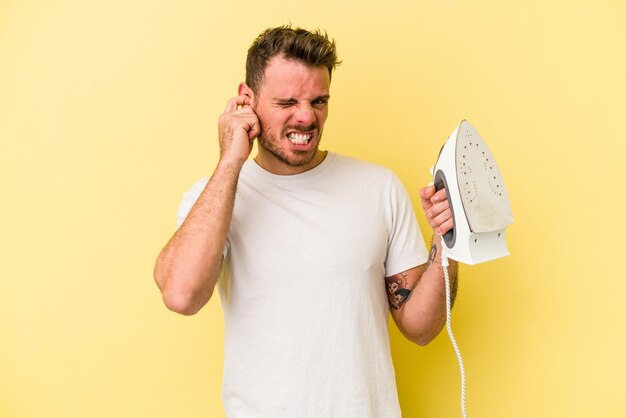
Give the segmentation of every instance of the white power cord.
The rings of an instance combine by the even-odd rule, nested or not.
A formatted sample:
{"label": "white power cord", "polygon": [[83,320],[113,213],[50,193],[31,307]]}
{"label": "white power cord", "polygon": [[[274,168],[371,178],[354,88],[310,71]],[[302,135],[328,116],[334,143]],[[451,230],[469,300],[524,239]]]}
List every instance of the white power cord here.
{"label": "white power cord", "polygon": [[456,354],[460,368],[461,378],[461,409],[463,418],[467,418],[465,404],[465,372],[461,354],[452,331],[451,320],[451,299],[450,282],[448,268],[449,264],[447,256],[445,252],[445,247],[443,243],[441,245],[442,250],[441,261],[444,273],[446,296],[446,313],[447,317],[446,321],[448,334],[449,336]]}

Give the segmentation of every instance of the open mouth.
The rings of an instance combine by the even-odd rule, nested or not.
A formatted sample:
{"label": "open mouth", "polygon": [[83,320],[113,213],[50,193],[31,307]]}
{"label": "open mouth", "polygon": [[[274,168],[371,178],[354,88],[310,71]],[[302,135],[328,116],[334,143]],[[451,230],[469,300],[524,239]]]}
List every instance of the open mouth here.
{"label": "open mouth", "polygon": [[313,133],[308,133],[292,132],[287,135],[287,137],[292,144],[299,145],[305,145],[309,143],[309,142],[313,137]]}

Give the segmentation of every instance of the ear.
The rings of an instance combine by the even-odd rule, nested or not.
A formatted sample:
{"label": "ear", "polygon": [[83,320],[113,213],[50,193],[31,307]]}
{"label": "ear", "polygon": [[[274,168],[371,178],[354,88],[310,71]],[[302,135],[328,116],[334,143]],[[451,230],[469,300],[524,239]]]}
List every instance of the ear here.
{"label": "ear", "polygon": [[255,94],[253,90],[245,83],[241,82],[238,87],[238,94],[239,96],[244,95],[249,97],[250,99],[251,106],[254,107],[255,105]]}

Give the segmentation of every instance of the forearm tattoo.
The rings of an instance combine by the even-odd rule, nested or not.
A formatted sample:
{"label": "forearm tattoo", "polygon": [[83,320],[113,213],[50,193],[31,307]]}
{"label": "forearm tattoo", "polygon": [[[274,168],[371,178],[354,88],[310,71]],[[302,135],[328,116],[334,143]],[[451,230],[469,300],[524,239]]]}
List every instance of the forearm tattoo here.
{"label": "forearm tattoo", "polygon": [[[399,273],[386,279],[387,288],[389,303],[392,308],[398,310],[407,302],[408,302],[414,290],[421,279],[421,275],[409,290],[407,276],[405,273]],[[432,245],[430,253],[427,261],[426,270],[435,258],[437,252],[436,245]]]}
{"label": "forearm tattoo", "polygon": [[408,288],[407,275],[404,273],[400,273],[393,276],[386,278],[386,282],[389,302],[390,306],[394,309],[400,309],[408,299],[412,290]]}
{"label": "forearm tattoo", "polygon": [[[386,284],[389,303],[392,309],[398,310],[407,302],[408,302],[410,298],[421,279],[421,275],[409,289],[407,273],[400,273],[386,278]],[[456,268],[450,275],[451,299],[451,306],[453,306],[456,298],[458,285]],[[437,245],[433,243],[428,258],[425,269],[427,270],[434,261],[438,252]]]}

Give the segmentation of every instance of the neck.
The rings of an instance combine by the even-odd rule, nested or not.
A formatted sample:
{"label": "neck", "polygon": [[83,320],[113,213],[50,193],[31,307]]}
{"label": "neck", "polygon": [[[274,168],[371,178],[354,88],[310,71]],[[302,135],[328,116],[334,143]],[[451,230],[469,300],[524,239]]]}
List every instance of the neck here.
{"label": "neck", "polygon": [[253,159],[260,167],[273,174],[280,175],[294,175],[303,173],[314,168],[323,162],[327,154],[327,151],[316,150],[315,154],[309,162],[301,165],[291,165],[279,159],[259,144],[257,156]]}

